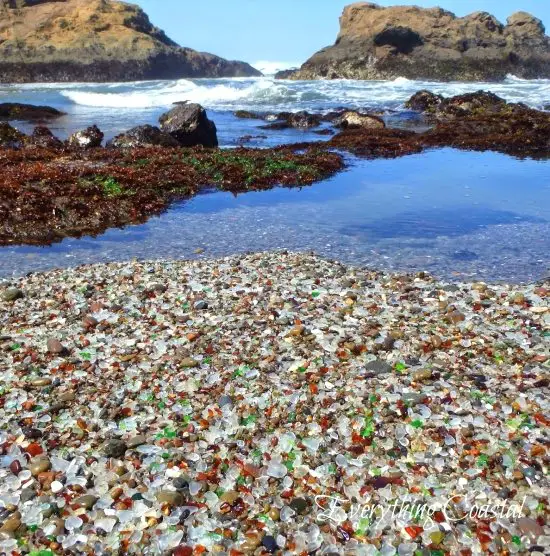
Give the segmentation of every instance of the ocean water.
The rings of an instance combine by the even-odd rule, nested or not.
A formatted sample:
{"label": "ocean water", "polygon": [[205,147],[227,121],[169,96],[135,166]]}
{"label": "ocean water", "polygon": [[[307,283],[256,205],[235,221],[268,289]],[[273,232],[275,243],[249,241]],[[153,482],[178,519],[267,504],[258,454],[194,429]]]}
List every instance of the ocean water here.
{"label": "ocean water", "polygon": [[[322,183],[299,189],[279,188],[236,196],[207,189],[194,199],[174,205],[169,211],[143,225],[108,231],[98,238],[70,239],[48,248],[22,247],[0,248],[0,276],[92,262],[173,257],[209,257],[241,252],[274,249],[314,250],[324,255],[356,264],[395,270],[428,270],[444,278],[522,281],[533,281],[548,275],[550,246],[550,161],[519,160],[507,155],[442,149],[394,160],[365,161],[349,157],[350,169]],[[236,119],[232,113],[239,109],[267,112],[307,110],[313,112],[325,112],[346,106],[383,112],[392,124],[405,125],[415,119],[404,108],[404,102],[419,89],[428,89],[448,96],[481,89],[490,90],[511,101],[520,101],[540,109],[550,104],[550,80],[525,81],[511,76],[504,83],[430,83],[400,79],[382,82],[333,81],[325,82],[300,82],[276,81],[272,78],[159,81],[118,84],[48,84],[0,86],[0,102],[24,102],[51,105],[68,113],[49,127],[61,137],[95,122],[110,137],[140,123],[154,123],[174,102],[187,100],[203,104],[217,125],[221,144],[227,148],[240,144],[243,136],[252,135],[249,146],[264,147],[291,142],[324,140],[311,131],[261,129],[262,121]],[[24,123],[15,123],[25,131],[33,127]],[[197,248],[205,249],[203,254],[195,255]]]}

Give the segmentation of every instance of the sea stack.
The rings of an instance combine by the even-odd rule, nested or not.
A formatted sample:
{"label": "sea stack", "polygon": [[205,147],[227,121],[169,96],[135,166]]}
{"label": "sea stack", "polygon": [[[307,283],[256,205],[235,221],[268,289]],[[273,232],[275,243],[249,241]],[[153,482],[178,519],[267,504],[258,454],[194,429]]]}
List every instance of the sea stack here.
{"label": "sea stack", "polygon": [[102,82],[209,77],[241,77],[262,75],[245,62],[228,61],[217,56],[181,47],[159,29],[153,26],[145,12],[137,6],[114,0],[0,0],[0,82],[8,83],[43,82]]}
{"label": "sea stack", "polygon": [[505,26],[488,12],[476,12],[460,18],[448,11],[438,8],[425,9],[413,6],[382,7],[374,3],[360,2],[346,7],[340,20],[340,32],[335,44],[316,53],[298,71],[278,77],[294,79],[336,79],[340,78],[374,80],[402,78],[447,81],[500,81],[510,74],[529,79],[550,77],[550,40],[541,21],[529,13],[518,12],[509,17]]}

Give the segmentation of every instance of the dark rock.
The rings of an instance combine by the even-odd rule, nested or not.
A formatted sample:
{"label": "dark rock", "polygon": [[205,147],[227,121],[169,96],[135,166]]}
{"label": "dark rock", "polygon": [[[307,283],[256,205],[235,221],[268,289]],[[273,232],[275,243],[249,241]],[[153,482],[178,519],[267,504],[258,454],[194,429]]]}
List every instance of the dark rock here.
{"label": "dark rock", "polygon": [[0,122],[0,147],[18,149],[24,146],[26,136],[15,128],[8,124],[4,122]]}
{"label": "dark rock", "polygon": [[0,119],[5,120],[13,120],[37,122],[57,118],[65,114],[57,109],[47,106],[39,106],[17,103],[0,103]]}
{"label": "dark rock", "polygon": [[103,448],[103,452],[106,457],[119,458],[123,457],[127,449],[126,443],[120,440],[116,439],[111,439],[104,444]]}
{"label": "dark rock", "polygon": [[217,131],[214,122],[208,119],[205,111],[199,104],[192,103],[188,104],[179,104],[167,113],[162,115],[159,120],[162,131],[170,135],[179,142],[181,146],[190,147],[200,145],[213,148],[218,146]]}
{"label": "dark rock", "polygon": [[304,110],[300,112],[291,114],[287,117],[287,121],[291,127],[298,129],[307,129],[319,126],[321,121],[320,117],[316,115],[310,114]]}
{"label": "dark rock", "polygon": [[276,537],[274,537],[270,535],[265,535],[262,540],[262,545],[268,552],[272,554],[276,552],[278,548],[277,542],[275,538]]}
{"label": "dark rock", "polygon": [[466,81],[502,81],[509,73],[525,79],[550,77],[550,42],[540,20],[525,12],[518,12],[509,18],[506,25],[501,24],[495,17],[485,12],[476,12],[465,17],[457,17],[451,12],[438,8],[425,9],[413,6],[383,7],[371,2],[359,2],[346,7],[340,20],[340,32],[335,44],[316,53],[297,71],[280,73],[275,76],[282,79],[394,79],[398,77],[443,81],[457,80]]}
{"label": "dark rock", "polygon": [[492,114],[500,114],[504,112],[510,112],[522,107],[514,104],[508,104],[505,100],[490,92],[480,91],[444,99],[438,106],[435,111],[436,118],[440,120],[447,120],[465,117],[480,116],[484,116]]}
{"label": "dark rock", "polygon": [[366,370],[374,372],[376,374],[390,374],[393,369],[391,365],[383,360],[377,359],[370,362],[366,365]]}
{"label": "dark rock", "polygon": [[150,146],[175,147],[180,146],[179,142],[169,134],[162,131],[157,126],[145,125],[141,125],[133,128],[115,137],[107,143],[107,147],[120,148],[128,148]]}
{"label": "dark rock", "polygon": [[251,142],[252,140],[256,140],[267,139],[267,135],[246,135],[239,138],[238,143],[242,145]]}
{"label": "dark rock", "polygon": [[68,140],[68,144],[70,147],[86,149],[100,147],[104,137],[104,135],[96,125],[94,125],[84,130],[79,131],[71,135]]}
{"label": "dark rock", "polygon": [[61,140],[54,136],[50,129],[44,126],[39,126],[34,129],[32,134],[26,139],[26,147],[56,148],[62,148],[63,144]]}
{"label": "dark rock", "polygon": [[175,489],[179,491],[186,490],[189,488],[189,484],[187,480],[185,478],[181,477],[176,477],[173,482],[173,485]]}
{"label": "dark rock", "polygon": [[252,112],[244,110],[239,110],[234,113],[234,116],[240,119],[264,119],[265,115],[256,112]]}
{"label": "dark rock", "polygon": [[194,305],[194,309],[197,310],[204,310],[208,309],[209,306],[207,301],[205,300],[198,300]]}
{"label": "dark rock", "polygon": [[286,121],[278,121],[260,126],[261,129],[270,130],[279,130],[290,129],[291,127],[288,121],[284,120]]}
{"label": "dark rock", "polygon": [[299,497],[295,498],[293,498],[289,505],[296,513],[300,515],[304,515],[308,511],[309,505],[307,500],[303,498]]}
{"label": "dark rock", "polygon": [[405,107],[412,110],[420,112],[433,112],[444,99],[442,95],[435,94],[427,90],[421,90],[416,93],[405,103]]}
{"label": "dark rock", "polygon": [[279,113],[274,116],[275,122],[260,127],[264,129],[286,129],[290,128],[301,129],[307,129],[320,126],[321,120],[321,116],[315,114],[311,114],[306,111],[301,111],[296,113],[284,112]]}

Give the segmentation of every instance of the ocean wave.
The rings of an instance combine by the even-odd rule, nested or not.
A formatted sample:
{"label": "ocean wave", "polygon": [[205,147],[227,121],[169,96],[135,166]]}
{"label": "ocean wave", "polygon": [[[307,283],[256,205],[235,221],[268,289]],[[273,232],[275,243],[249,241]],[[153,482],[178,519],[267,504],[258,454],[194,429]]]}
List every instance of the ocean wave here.
{"label": "ocean wave", "polygon": [[[511,102],[523,102],[538,108],[550,103],[550,80],[525,80],[510,75],[503,83],[473,83],[453,82],[449,83],[418,81],[400,77],[391,81],[361,81],[345,80],[323,81],[278,81],[272,78],[205,79],[101,84],[56,84],[25,86],[25,98],[33,88],[39,95],[44,86],[50,89],[45,98],[60,99],[62,103],[83,107],[130,111],[170,107],[174,102],[185,101],[196,102],[212,110],[235,110],[240,109],[266,111],[300,110],[326,111],[342,106],[361,108],[386,109],[401,108],[406,100],[419,89],[427,89],[445,96],[452,96],[476,91],[481,89],[493,92]],[[0,93],[10,94],[7,89],[0,88]]]}

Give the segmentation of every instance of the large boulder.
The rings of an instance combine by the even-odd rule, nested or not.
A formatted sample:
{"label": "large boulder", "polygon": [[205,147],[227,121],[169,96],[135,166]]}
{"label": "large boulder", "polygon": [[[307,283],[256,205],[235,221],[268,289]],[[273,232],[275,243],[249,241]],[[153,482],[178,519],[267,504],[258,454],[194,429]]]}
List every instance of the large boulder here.
{"label": "large boulder", "polygon": [[32,121],[37,122],[57,118],[65,114],[64,113],[52,107],[46,106],[40,106],[18,103],[0,103],[0,120],[7,120]]}
{"label": "large boulder", "polygon": [[181,146],[190,147],[200,145],[213,148],[218,146],[217,131],[215,123],[209,120],[203,107],[198,104],[192,103],[179,103],[172,110],[162,115],[159,119],[161,130],[174,138]]}
{"label": "large boulder", "polygon": [[550,41],[540,20],[525,12],[519,12],[510,17],[505,26],[488,12],[476,12],[465,17],[457,17],[451,12],[438,8],[425,9],[413,6],[398,6],[386,8],[370,2],[359,2],[346,7],[341,18],[341,27],[336,43],[316,53],[297,71],[277,75],[287,79],[330,79],[339,78],[362,79],[394,79],[398,77],[441,81],[456,80],[471,81],[502,80],[510,73],[525,78],[550,78]]}
{"label": "large boulder", "polygon": [[227,60],[214,55],[181,47],[161,30],[152,25],[146,13],[136,5],[116,0],[0,0],[0,82],[94,82],[211,77],[235,77],[258,76],[262,74],[247,63]]}
{"label": "large boulder", "polygon": [[68,147],[85,149],[101,147],[104,135],[96,125],[94,125],[84,130],[78,131],[71,135],[68,140]]}
{"label": "large boulder", "polygon": [[146,147],[152,146],[173,147],[177,147],[181,145],[176,139],[169,134],[162,131],[157,127],[149,125],[142,125],[131,129],[113,138],[107,145],[108,147],[121,148]]}

